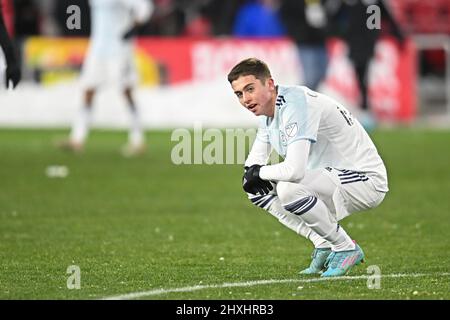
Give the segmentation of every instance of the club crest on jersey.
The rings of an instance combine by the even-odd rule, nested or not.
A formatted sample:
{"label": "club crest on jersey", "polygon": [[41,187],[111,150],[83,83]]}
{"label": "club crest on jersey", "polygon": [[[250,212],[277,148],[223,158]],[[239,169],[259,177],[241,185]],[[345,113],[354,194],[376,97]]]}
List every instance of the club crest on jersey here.
{"label": "club crest on jersey", "polygon": [[297,134],[298,130],[298,126],[296,121],[295,123],[291,123],[289,124],[285,127],[285,131],[288,137],[293,137]]}

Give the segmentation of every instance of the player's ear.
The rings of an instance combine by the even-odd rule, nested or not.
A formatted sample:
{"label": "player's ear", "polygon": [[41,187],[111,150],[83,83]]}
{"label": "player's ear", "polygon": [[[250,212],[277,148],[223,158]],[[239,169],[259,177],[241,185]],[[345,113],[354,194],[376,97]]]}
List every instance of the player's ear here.
{"label": "player's ear", "polygon": [[266,84],[270,90],[274,90],[275,88],[275,86],[273,78],[269,78],[266,80]]}

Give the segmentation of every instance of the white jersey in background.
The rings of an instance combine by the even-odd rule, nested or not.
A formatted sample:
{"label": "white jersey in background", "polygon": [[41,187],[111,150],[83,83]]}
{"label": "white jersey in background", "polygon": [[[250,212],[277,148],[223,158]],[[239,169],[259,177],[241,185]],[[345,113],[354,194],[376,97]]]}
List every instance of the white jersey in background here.
{"label": "white jersey in background", "polygon": [[144,23],[150,16],[153,9],[152,2],[148,0],[90,0],[91,12],[91,24],[92,22],[91,34],[90,53],[100,56],[114,56],[123,54],[125,50],[130,50],[131,45],[131,41],[123,41],[122,37],[133,26],[135,22]]}
{"label": "white jersey in background", "polygon": [[124,34],[132,28],[136,22],[143,23],[148,20],[153,10],[153,6],[151,0],[90,0],[91,10],[91,23],[92,27],[89,47],[82,70],[81,79],[81,85],[86,89],[96,88],[102,85],[110,83],[117,84],[122,87],[127,88],[133,87],[137,82],[138,78],[136,68],[134,63],[133,46],[132,41],[122,39]]}
{"label": "white jersey in background", "polygon": [[[285,159],[288,146],[295,141],[303,139],[311,141],[310,150],[306,169],[334,168],[342,171],[342,176],[347,178],[345,182],[360,181],[367,176],[371,178],[377,191],[384,192],[388,191],[387,175],[385,166],[372,141],[364,129],[345,107],[333,99],[302,86],[278,86],[278,93],[274,117],[260,116],[260,124],[257,135],[257,140],[270,145]],[[255,159],[251,152],[245,164],[260,163],[262,159]]]}
{"label": "white jersey in background", "polygon": [[122,150],[122,154],[126,157],[137,155],[143,153],[145,149],[145,134],[140,119],[138,107],[132,93],[134,87],[138,81],[138,76],[134,58],[134,48],[132,39],[136,30],[147,22],[152,11],[152,2],[148,0],[90,0],[91,20],[91,34],[89,46],[81,71],[80,85],[83,90],[83,105],[73,123],[69,139],[60,143],[61,148],[78,153],[82,151],[89,134],[92,118],[93,101],[99,87],[106,85],[113,85],[123,93],[130,115],[130,126],[128,138],[129,142]]}

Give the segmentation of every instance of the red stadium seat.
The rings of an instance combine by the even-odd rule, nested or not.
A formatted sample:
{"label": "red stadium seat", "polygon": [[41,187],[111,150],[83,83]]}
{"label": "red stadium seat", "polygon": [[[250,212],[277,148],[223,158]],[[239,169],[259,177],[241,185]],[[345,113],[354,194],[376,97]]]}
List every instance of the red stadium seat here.
{"label": "red stadium seat", "polygon": [[421,0],[394,0],[390,2],[394,15],[405,30],[411,33],[450,33],[450,1],[446,0],[429,0],[425,1]]}

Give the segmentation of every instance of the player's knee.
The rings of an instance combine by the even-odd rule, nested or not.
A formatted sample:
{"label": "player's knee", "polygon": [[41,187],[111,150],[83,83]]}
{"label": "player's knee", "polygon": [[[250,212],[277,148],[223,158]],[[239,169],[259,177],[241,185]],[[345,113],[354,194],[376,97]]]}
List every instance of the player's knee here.
{"label": "player's knee", "polygon": [[307,211],[302,210],[308,208],[308,204],[312,203],[314,201],[315,197],[308,191],[306,187],[301,184],[291,183],[284,182],[277,185],[277,193],[280,199],[280,201],[285,210],[298,215]]}
{"label": "player's knee", "polygon": [[287,182],[280,182],[277,184],[276,191],[277,193],[283,206],[292,202],[298,199],[299,197],[306,196],[308,193],[302,184]]}

